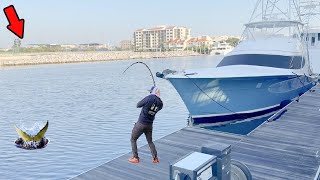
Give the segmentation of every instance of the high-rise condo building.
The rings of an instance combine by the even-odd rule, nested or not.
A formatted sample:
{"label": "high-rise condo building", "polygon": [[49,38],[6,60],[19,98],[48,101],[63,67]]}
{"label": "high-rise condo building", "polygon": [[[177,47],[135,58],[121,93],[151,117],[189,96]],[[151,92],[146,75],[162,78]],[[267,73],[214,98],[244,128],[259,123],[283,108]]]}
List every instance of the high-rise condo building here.
{"label": "high-rise condo building", "polygon": [[164,43],[165,43],[172,40],[179,39],[185,40],[189,38],[191,33],[191,29],[185,27],[173,26],[159,26],[161,27],[157,27],[148,29],[139,29],[135,31],[133,36],[134,44],[134,50],[137,51],[159,51],[163,49]]}

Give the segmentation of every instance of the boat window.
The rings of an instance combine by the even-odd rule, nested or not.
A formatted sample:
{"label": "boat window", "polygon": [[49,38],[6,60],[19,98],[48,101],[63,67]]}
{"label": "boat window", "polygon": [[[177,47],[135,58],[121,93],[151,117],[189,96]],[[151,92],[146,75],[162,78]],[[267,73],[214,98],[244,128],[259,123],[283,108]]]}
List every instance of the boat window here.
{"label": "boat window", "polygon": [[312,37],[311,42],[311,46],[314,46],[315,44],[315,37]]}
{"label": "boat window", "polygon": [[238,55],[228,56],[223,59],[218,65],[217,67],[227,66],[234,65],[251,65],[262,66],[279,68],[290,69],[301,69],[305,64],[305,59],[300,56],[286,56],[272,55],[247,54],[243,55]]}

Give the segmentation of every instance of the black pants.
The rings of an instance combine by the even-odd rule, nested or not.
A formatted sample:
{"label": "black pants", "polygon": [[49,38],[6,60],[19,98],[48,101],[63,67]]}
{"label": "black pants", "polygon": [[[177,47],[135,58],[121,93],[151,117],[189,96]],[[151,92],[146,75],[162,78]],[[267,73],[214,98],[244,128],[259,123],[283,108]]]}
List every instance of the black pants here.
{"label": "black pants", "polygon": [[152,141],[152,132],[153,126],[151,125],[146,125],[139,122],[137,122],[134,126],[132,130],[131,139],[131,143],[132,147],[133,157],[134,157],[138,158],[137,141],[138,138],[144,133],[146,137],[147,141],[151,151],[153,158],[157,157],[157,152],[154,144]]}

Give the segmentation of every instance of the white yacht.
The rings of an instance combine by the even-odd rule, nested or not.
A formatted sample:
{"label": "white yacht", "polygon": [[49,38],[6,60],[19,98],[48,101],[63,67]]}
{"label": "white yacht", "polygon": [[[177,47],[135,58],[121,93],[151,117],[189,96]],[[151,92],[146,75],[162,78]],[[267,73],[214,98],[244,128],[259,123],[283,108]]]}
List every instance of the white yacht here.
{"label": "white yacht", "polygon": [[232,51],[233,49],[233,48],[229,43],[225,42],[216,42],[218,43],[214,43],[211,51],[210,55],[225,55]]}
{"label": "white yacht", "polygon": [[312,29],[308,30],[308,31],[304,37],[307,42],[307,44],[309,51],[310,61],[312,65],[313,72],[319,74],[320,74],[320,27],[318,28],[313,27]]}
{"label": "white yacht", "polygon": [[[297,0],[258,0],[256,7],[248,24],[245,24],[245,30],[241,42],[229,53],[228,53],[216,67],[209,67],[205,69],[191,69],[180,72],[163,73],[159,76],[168,80],[174,87],[181,97],[190,113],[191,118],[195,124],[210,123],[215,123],[219,124],[245,120],[254,117],[267,114],[279,109],[291,101],[304,93],[314,86],[315,83],[309,61],[308,50],[304,38],[302,38],[304,24],[301,21],[299,10],[294,4]],[[288,6],[282,7],[283,3]]]}

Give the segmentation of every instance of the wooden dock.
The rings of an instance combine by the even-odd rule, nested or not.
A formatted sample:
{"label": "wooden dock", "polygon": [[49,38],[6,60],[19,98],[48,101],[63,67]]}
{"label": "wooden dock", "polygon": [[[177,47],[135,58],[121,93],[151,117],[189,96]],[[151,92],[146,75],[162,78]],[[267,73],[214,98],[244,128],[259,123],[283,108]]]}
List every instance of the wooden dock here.
{"label": "wooden dock", "polygon": [[139,155],[141,160],[139,164],[132,164],[127,162],[132,153],[126,154],[80,175],[74,178],[74,180],[123,179],[125,180],[138,179],[148,180],[153,179],[169,179],[169,164],[174,162],[183,156],[193,151],[200,151],[201,147],[209,144],[213,142],[228,144],[232,145],[231,157],[247,165],[254,179],[266,179],[275,180],[279,179],[302,180],[318,180],[320,168],[320,86],[313,88],[314,92],[308,92],[300,98],[299,102],[295,102],[288,106],[286,112],[278,119],[274,121],[265,123],[247,136],[241,135],[236,135],[204,129],[187,127],[156,141],[155,144],[158,151],[160,162],[159,164],[153,164],[148,144],[139,149]]}

